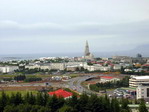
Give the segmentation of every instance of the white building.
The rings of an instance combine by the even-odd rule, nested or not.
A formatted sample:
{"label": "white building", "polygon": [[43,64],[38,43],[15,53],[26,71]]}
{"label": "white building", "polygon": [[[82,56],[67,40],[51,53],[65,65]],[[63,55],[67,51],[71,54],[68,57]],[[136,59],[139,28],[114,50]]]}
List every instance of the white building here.
{"label": "white building", "polygon": [[31,69],[40,68],[40,65],[38,64],[28,64],[30,65],[26,65],[25,68]]}
{"label": "white building", "polygon": [[84,69],[87,69],[89,71],[98,71],[96,70],[105,71],[110,71],[111,70],[111,66],[104,66],[97,64],[92,65],[90,66],[86,64],[84,65]]}
{"label": "white building", "polygon": [[43,70],[47,69],[49,70],[53,69],[60,70],[64,70],[65,68],[65,64],[63,63],[52,63],[50,64],[30,64],[25,66],[25,68],[32,69],[38,68],[41,69],[45,69]]}
{"label": "white building", "polygon": [[138,87],[140,85],[145,84],[149,84],[149,76],[132,76],[129,80],[129,86],[132,87]]}
{"label": "white building", "polygon": [[147,86],[141,85],[139,86],[138,86],[136,90],[137,94],[137,97],[136,95],[137,99],[140,99],[149,100],[149,85]]}
{"label": "white building", "polygon": [[18,66],[1,66],[0,68],[0,72],[5,73],[15,72],[13,71],[19,69]]}
{"label": "white building", "polygon": [[115,77],[105,76],[101,76],[100,79],[100,83],[111,82],[120,81],[120,79]]}
{"label": "white building", "polygon": [[65,70],[65,68],[66,68],[64,63],[51,63],[51,69],[61,70]]}
{"label": "white building", "polygon": [[100,71],[110,71],[111,70],[111,66],[101,66],[100,69]]}
{"label": "white building", "polygon": [[121,69],[121,65],[117,64],[116,63],[113,67],[114,70],[120,70]]}

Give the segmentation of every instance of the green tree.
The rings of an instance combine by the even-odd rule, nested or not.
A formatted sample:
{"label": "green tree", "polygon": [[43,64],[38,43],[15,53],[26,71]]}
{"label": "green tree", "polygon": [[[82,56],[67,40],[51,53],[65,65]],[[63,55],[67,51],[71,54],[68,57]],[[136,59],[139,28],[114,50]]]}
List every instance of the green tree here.
{"label": "green tree", "polygon": [[67,102],[68,106],[71,106],[75,112],[76,110],[77,112],[78,104],[78,99],[76,95],[73,95],[72,98],[68,99]]}
{"label": "green tree", "polygon": [[44,100],[41,92],[38,92],[36,98],[36,104],[39,105],[43,106],[44,104],[44,102],[43,104]]}
{"label": "green tree", "polygon": [[4,91],[2,91],[0,99],[0,111],[3,112],[5,106],[8,104],[9,98]]}
{"label": "green tree", "polygon": [[4,111],[2,112],[19,112],[18,109],[15,108],[15,106],[9,105],[7,105],[4,109]]}
{"label": "green tree", "polygon": [[28,104],[34,105],[36,103],[36,99],[32,92],[29,93],[29,91],[24,97],[24,101],[27,105]]}
{"label": "green tree", "polygon": [[67,105],[64,105],[64,106],[60,108],[58,112],[73,112],[73,108]]}
{"label": "green tree", "polygon": [[129,104],[128,99],[122,99],[121,110],[121,112],[128,110],[126,111],[129,112],[130,112],[130,108],[128,106],[128,102]]}
{"label": "green tree", "polygon": [[[56,112],[58,109],[62,107],[64,103],[61,102],[61,100],[58,100],[60,99],[55,96],[57,95],[53,95],[49,100],[49,102],[47,104],[51,109],[52,112]],[[61,99],[62,99],[62,98],[61,97]]]}
{"label": "green tree", "polygon": [[139,105],[139,112],[148,112],[147,108],[146,107],[145,102],[142,98],[141,101]]}
{"label": "green tree", "polygon": [[81,112],[85,112],[86,110],[89,98],[90,97],[86,95],[88,94],[84,93],[80,96],[78,103],[79,105],[79,109]]}
{"label": "green tree", "polygon": [[100,107],[103,107],[100,105],[104,102],[101,103],[101,100],[96,96],[98,95],[91,95],[89,98],[87,106],[86,112],[104,112],[105,111],[106,112],[106,110],[102,110],[104,109]]}
{"label": "green tree", "polygon": [[52,112],[50,108],[46,107],[42,107],[36,112]]}
{"label": "green tree", "polygon": [[110,111],[113,112],[120,112],[120,108],[118,100],[115,98],[111,100],[111,106]]}

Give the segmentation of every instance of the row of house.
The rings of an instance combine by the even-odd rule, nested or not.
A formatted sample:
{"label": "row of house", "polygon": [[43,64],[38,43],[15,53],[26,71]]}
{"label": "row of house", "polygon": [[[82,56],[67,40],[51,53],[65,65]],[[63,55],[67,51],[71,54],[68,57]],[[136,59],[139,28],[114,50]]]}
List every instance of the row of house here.
{"label": "row of house", "polygon": [[3,73],[9,73],[13,72],[18,69],[20,68],[17,66],[0,66],[0,72]]}
{"label": "row of house", "polygon": [[[121,65],[117,64],[109,65],[106,66],[99,64],[88,65],[87,62],[69,62],[65,63],[30,63],[27,65],[19,65],[21,66],[25,66],[26,69],[33,69],[37,68],[45,70],[47,69],[50,70],[59,70],[64,71],[62,70],[73,71],[77,71],[78,67],[79,69],[83,68],[89,71],[106,71],[115,70],[119,70],[121,69]],[[0,66],[0,72],[5,73],[13,72],[15,70],[19,69],[19,66]]]}

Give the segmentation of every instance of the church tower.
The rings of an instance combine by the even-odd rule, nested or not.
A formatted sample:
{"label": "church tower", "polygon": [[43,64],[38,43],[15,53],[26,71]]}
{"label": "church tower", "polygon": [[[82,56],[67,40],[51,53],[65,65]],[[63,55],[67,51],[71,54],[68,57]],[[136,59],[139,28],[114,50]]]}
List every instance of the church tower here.
{"label": "church tower", "polygon": [[88,41],[86,41],[85,50],[85,56],[89,56],[90,55],[89,48]]}
{"label": "church tower", "polygon": [[86,42],[84,55],[84,58],[88,60],[93,60],[94,59],[94,55],[90,53],[89,49],[89,45],[87,40]]}

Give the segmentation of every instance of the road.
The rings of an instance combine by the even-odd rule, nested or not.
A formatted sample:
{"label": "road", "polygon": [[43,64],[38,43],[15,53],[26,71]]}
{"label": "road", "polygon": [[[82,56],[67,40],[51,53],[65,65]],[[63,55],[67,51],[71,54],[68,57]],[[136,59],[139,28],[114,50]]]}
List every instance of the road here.
{"label": "road", "polygon": [[88,94],[97,94],[97,93],[92,91],[88,89],[83,87],[81,84],[81,83],[90,78],[96,77],[101,75],[85,75],[85,76],[73,78],[69,80],[68,85],[70,89],[76,89],[77,92],[82,93],[84,92]]}

